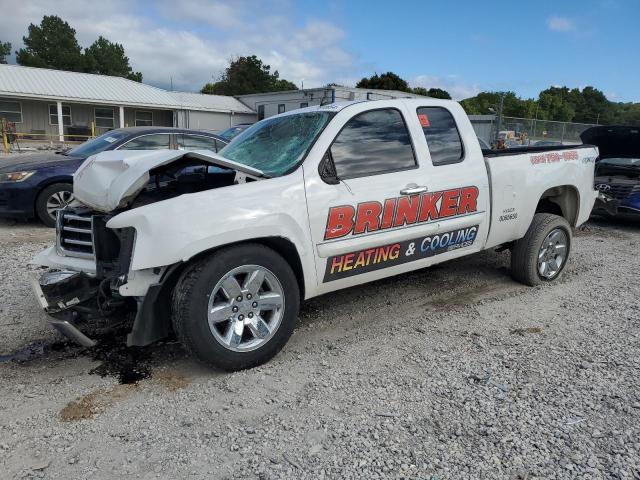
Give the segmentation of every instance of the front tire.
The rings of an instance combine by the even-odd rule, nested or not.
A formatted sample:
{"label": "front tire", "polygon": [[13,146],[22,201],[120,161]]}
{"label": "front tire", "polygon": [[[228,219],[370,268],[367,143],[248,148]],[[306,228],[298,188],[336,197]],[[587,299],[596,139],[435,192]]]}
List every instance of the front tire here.
{"label": "front tire", "polygon": [[177,336],[188,352],[203,362],[224,370],[233,371],[254,367],[268,361],[280,351],[291,335],[298,315],[300,299],[299,287],[295,275],[286,260],[273,250],[260,244],[245,244],[219,250],[210,256],[194,263],[184,271],[174,290],[172,305],[172,319]]}
{"label": "front tire", "polygon": [[572,241],[572,234],[570,225],[563,217],[546,213],[536,213],[531,224],[524,237],[515,243],[511,252],[511,274],[514,279],[526,285],[533,286],[557,280],[560,276],[565,267],[570,253]]}
{"label": "front tire", "polygon": [[35,207],[38,218],[48,227],[55,227],[56,215],[57,210],[64,208],[74,199],[73,192],[73,186],[68,183],[55,183],[44,188],[39,194],[37,198]]}

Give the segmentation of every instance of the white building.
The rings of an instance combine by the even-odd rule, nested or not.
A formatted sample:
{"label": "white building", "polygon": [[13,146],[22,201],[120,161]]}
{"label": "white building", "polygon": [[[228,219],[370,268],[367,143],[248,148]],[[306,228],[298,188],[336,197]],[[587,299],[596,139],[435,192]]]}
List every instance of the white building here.
{"label": "white building", "polygon": [[100,134],[111,129],[129,126],[169,126],[219,131],[238,123],[253,122],[256,118],[255,112],[241,102],[232,97],[168,91],[141,83],[118,77],[0,64],[0,118],[10,122],[22,139],[63,141],[76,139],[81,140],[92,133]]}
{"label": "white building", "polygon": [[340,101],[371,100],[399,98],[411,98],[418,97],[420,95],[394,90],[363,89],[338,86],[330,86],[319,88],[241,95],[237,97],[240,101],[257,113],[259,120],[288,111],[314,105],[321,105]]}

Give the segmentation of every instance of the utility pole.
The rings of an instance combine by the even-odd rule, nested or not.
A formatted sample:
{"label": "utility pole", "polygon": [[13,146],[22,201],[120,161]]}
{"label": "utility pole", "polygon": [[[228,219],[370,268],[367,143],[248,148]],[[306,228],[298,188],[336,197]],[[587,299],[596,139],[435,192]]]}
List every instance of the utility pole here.
{"label": "utility pole", "polygon": [[504,93],[500,93],[500,102],[498,108],[498,121],[495,140],[497,141],[499,136],[499,132],[501,131],[503,118],[504,98],[505,94]]}

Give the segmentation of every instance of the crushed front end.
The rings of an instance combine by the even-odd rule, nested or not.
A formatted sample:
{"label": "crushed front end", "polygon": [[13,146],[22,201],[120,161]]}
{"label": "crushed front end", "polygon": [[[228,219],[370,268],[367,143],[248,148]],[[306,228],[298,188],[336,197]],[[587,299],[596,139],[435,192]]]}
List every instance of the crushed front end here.
{"label": "crushed front end", "polygon": [[[121,287],[129,284],[132,274],[129,270],[135,237],[135,230],[131,228],[111,229],[106,227],[106,223],[113,215],[100,213],[81,207],[72,208],[68,207],[58,212],[56,228],[56,244],[36,256],[32,263],[49,268],[31,282],[39,303],[51,317],[50,323],[64,335],[85,346],[91,346],[95,343],[89,335],[133,323],[145,296],[127,295],[129,289]],[[158,268],[158,275],[147,275],[146,281],[148,285],[156,282],[161,273]]]}

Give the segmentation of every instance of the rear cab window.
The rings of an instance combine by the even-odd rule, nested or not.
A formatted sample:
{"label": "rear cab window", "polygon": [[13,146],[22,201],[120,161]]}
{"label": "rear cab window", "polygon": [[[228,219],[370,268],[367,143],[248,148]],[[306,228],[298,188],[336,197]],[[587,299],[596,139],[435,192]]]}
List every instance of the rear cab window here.
{"label": "rear cab window", "polygon": [[418,119],[422,128],[432,160],[433,166],[446,165],[464,161],[464,147],[454,117],[446,108],[440,107],[419,107],[417,110]]}
{"label": "rear cab window", "polygon": [[355,116],[348,121],[335,139],[330,148],[330,152],[338,178],[344,179],[361,177],[417,168],[417,164],[410,135],[402,115],[398,109],[389,108],[364,112]]}

